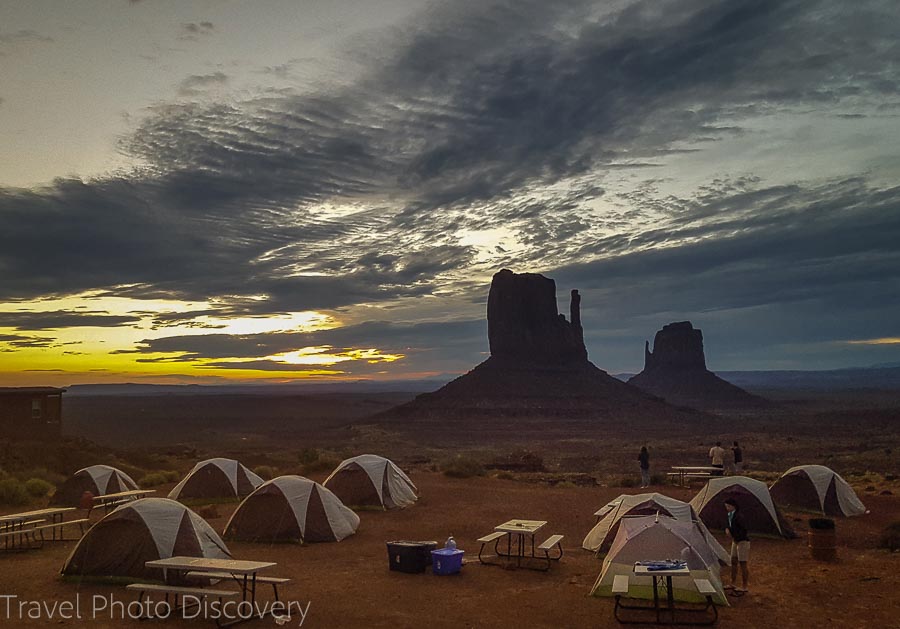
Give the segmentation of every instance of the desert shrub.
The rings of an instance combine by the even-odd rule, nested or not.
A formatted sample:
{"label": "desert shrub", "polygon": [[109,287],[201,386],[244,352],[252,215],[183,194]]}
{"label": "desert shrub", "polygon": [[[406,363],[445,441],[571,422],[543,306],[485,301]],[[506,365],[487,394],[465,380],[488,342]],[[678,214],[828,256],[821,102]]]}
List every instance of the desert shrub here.
{"label": "desert shrub", "polygon": [[253,472],[259,476],[264,480],[270,480],[276,476],[274,470],[271,466],[265,465],[261,465],[254,468]]}
{"label": "desert shrub", "polygon": [[470,457],[458,456],[445,462],[441,466],[444,474],[449,477],[456,478],[468,478],[485,475],[485,470],[480,462]]}
{"label": "desert shrub", "polygon": [[520,449],[494,459],[490,466],[491,468],[525,472],[538,472],[545,471],[543,459],[540,455],[531,451]]}
{"label": "desert shrub", "polygon": [[885,548],[893,552],[900,551],[900,521],[895,521],[888,525],[883,531],[879,541],[879,548]]}
{"label": "desert shrub", "polygon": [[515,475],[510,472],[506,471],[502,471],[496,475],[496,478],[503,480],[515,480]]}
{"label": "desert shrub", "polygon": [[299,452],[298,456],[298,460],[303,466],[308,465],[316,462],[320,458],[320,453],[318,449],[314,448],[304,448]]}
{"label": "desert shrub", "polygon": [[25,485],[18,480],[13,478],[6,478],[0,481],[0,504],[11,506],[20,506],[28,503],[30,499],[28,492],[25,487]]}
{"label": "desert shrub", "polygon": [[170,482],[167,472],[163,471],[156,471],[145,474],[138,482],[138,486],[145,488],[160,486]]}
{"label": "desert shrub", "polygon": [[667,476],[663,474],[652,474],[651,477],[651,485],[664,485],[667,481]]}
{"label": "desert shrub", "polygon": [[569,489],[577,487],[577,485],[570,481],[561,481],[557,483],[552,487],[563,489]]}
{"label": "desert shrub", "polygon": [[320,455],[313,461],[302,465],[303,476],[304,475],[323,472],[329,472],[336,468],[340,464],[339,460],[333,457],[325,455]]}
{"label": "desert shrub", "polygon": [[66,480],[65,476],[49,470],[45,467],[38,467],[29,470],[20,476],[23,478],[44,480],[52,486],[58,485],[62,483]]}
{"label": "desert shrub", "polygon": [[180,481],[182,477],[181,473],[175,470],[167,470],[162,472],[165,478],[166,478],[166,482],[176,482]]}
{"label": "desert shrub", "polygon": [[47,496],[50,492],[54,490],[54,485],[41,478],[29,478],[24,484],[25,489],[30,496],[37,498],[42,498]]}
{"label": "desert shrub", "polygon": [[631,476],[625,476],[620,479],[619,485],[622,487],[628,487],[628,488],[637,486],[637,479]]}

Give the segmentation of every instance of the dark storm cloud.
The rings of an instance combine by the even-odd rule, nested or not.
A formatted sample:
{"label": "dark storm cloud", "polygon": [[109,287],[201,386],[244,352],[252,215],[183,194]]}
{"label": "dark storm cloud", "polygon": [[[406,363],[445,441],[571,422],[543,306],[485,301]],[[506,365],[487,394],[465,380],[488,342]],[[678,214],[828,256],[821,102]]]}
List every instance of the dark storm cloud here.
{"label": "dark storm cloud", "polygon": [[612,238],[595,242],[595,251],[606,257],[593,262],[562,267],[550,272],[559,286],[582,288],[589,345],[597,360],[639,366],[643,344],[665,323],[689,318],[704,328],[708,355],[719,358],[719,369],[739,366],[753,359],[760,367],[790,344],[797,364],[816,351],[827,366],[849,356],[847,346],[835,341],[896,336],[900,312],[900,252],[895,244],[900,238],[900,188],[873,189],[857,178],[811,188],[795,186],[760,188],[723,185],[719,194],[709,193],[696,199],[663,199],[674,219],[669,229],[646,233],[627,242]]}
{"label": "dark storm cloud", "polygon": [[11,328],[18,330],[43,330],[78,327],[118,327],[123,325],[139,323],[140,317],[111,315],[104,312],[70,311],[57,311],[33,312],[0,312],[0,327]]}
{"label": "dark storm cloud", "polygon": [[[606,10],[591,2],[450,3],[356,54],[370,59],[371,71],[352,85],[312,94],[278,93],[228,104],[184,103],[158,106],[122,144],[122,150],[146,165],[132,173],[90,181],[60,180],[43,189],[0,189],[0,298],[22,298],[106,287],[111,294],[219,300],[230,315],[328,308],[432,293],[442,275],[471,266],[476,252],[453,241],[459,230],[507,227],[519,231],[529,250],[517,255],[520,262],[552,269],[572,260],[603,258],[597,269],[616,279],[633,266],[649,277],[654,264],[695,264],[731,254],[732,265],[759,263],[759,245],[739,240],[742,229],[777,241],[780,232],[795,234],[797,216],[780,211],[780,199],[759,191],[720,190],[690,203],[664,199],[634,212],[661,211],[672,225],[636,229],[628,220],[582,216],[579,205],[605,193],[595,185],[549,195],[529,195],[546,184],[622,167],[647,166],[668,155],[739,133],[744,116],[851,105],[857,109],[897,95],[896,3],[735,0],[728,2],[643,0]],[[883,253],[867,246],[862,230],[855,249],[842,254],[844,273]],[[855,205],[843,213],[836,205],[830,222],[805,227],[837,233],[865,208]],[[223,346],[202,356],[260,356],[229,347],[223,335],[213,335]],[[737,238],[733,248],[695,241],[706,237]],[[212,24],[185,25],[188,37],[215,30]],[[757,278],[746,301],[769,289]],[[834,236],[826,241],[840,252],[847,243]],[[319,206],[340,205],[340,213],[326,215]],[[885,193],[859,186],[861,198]],[[826,190],[808,208],[829,203]],[[267,295],[269,300],[243,299],[234,295]],[[740,299],[725,285],[727,304]],[[797,188],[793,201],[801,208],[804,192]],[[599,228],[618,229],[620,236],[609,237]]]}

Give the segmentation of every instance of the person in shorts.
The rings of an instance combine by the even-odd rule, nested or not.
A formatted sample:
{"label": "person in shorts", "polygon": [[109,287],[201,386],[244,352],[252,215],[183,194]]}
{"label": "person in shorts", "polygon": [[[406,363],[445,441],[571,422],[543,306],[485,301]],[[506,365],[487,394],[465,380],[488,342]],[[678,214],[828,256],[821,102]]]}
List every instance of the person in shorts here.
{"label": "person in shorts", "polygon": [[712,475],[717,476],[722,476],[724,472],[724,463],[726,451],[721,446],[721,442],[719,441],[709,450],[709,457],[711,461],[711,466],[717,468],[717,471],[713,472]]}
{"label": "person in shorts", "polygon": [[[748,591],[749,583],[749,570],[748,566],[750,549],[750,539],[742,518],[738,504],[734,499],[729,498],[724,501],[727,512],[728,522],[726,533],[732,540],[731,549],[731,584],[728,589],[733,589],[736,594],[743,594]],[[740,566],[742,587],[737,588],[737,577],[738,565]]]}

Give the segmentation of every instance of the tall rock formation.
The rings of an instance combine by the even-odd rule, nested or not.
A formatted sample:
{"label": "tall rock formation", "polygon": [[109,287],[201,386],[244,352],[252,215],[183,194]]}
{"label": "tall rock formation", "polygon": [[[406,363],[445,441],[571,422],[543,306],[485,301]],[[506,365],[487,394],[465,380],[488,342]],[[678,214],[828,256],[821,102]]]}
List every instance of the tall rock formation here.
{"label": "tall rock formation", "polygon": [[673,404],[707,410],[719,409],[756,408],[769,405],[765,399],[751,394],[720,378],[706,368],[702,332],[688,321],[667,324],[655,334],[653,352],[649,348],[649,343],[645,343],[645,365],[643,371],[630,379],[629,383],[647,392],[660,397]]}
{"label": "tall rock formation", "polygon": [[[488,297],[487,310],[490,357],[467,373],[434,392],[421,395],[412,401],[381,414],[378,419],[424,422],[449,420],[472,420],[472,425],[480,431],[501,426],[503,417],[518,420],[526,418],[582,420],[618,422],[634,419],[659,421],[697,419],[698,414],[669,406],[660,400],[612,377],[589,361],[584,341],[580,310],[581,297],[577,290],[572,290],[569,312],[570,320],[558,312],[555,281],[542,275],[530,273],[517,274],[505,268],[494,275]],[[522,426],[516,422],[514,431]]]}
{"label": "tall rock formation", "polygon": [[573,290],[570,310],[571,322],[558,312],[555,281],[542,275],[532,273],[516,274],[506,268],[494,275],[489,293],[487,309],[489,344],[492,357],[500,361],[510,361],[560,365],[587,362],[587,351],[584,344],[580,320],[580,297],[577,290]]}

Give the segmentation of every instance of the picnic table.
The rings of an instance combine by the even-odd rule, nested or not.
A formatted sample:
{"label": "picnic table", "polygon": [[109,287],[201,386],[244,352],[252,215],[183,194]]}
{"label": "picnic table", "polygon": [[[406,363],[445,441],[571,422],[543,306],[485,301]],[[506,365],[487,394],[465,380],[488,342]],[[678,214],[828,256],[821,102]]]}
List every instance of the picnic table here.
{"label": "picnic table", "polygon": [[[256,611],[256,591],[257,581],[264,578],[256,576],[259,572],[277,566],[274,562],[181,556],[175,556],[169,558],[149,561],[145,563],[146,568],[163,568],[166,583],[182,583],[189,578],[219,578],[226,575],[233,577],[241,586],[241,601],[249,603]],[[190,594],[196,596],[212,595],[220,598],[237,593],[229,591],[182,587],[173,585],[136,584],[127,585],[128,589],[139,591],[141,596],[147,592],[171,593],[176,595],[176,605],[178,595]],[[238,616],[232,620],[224,622],[217,621],[218,626],[230,626],[246,620],[259,618],[258,613],[246,617]],[[275,581],[287,581],[287,579],[275,579]]]}
{"label": "picnic table", "polygon": [[[51,507],[42,509],[0,516],[0,535],[3,539],[5,549],[20,549],[25,548],[25,543],[28,537],[37,542],[35,532],[40,532],[42,544],[44,540],[43,531],[50,530],[52,540],[64,540],[62,528],[64,524],[77,524],[82,525],[86,520],[79,520],[64,522],[64,517],[67,512],[75,511],[75,507]],[[49,524],[44,524],[48,520]]]}
{"label": "picnic table", "polygon": [[93,505],[92,509],[96,507],[104,507],[108,513],[112,508],[127,502],[139,499],[147,496],[156,492],[156,490],[137,489],[120,492],[98,495],[93,498]]}
{"label": "picnic table", "polygon": [[660,587],[666,590],[666,605],[671,617],[672,623],[675,623],[675,608],[672,579],[676,576],[690,576],[690,571],[686,564],[676,568],[654,569],[651,561],[649,566],[639,562],[634,565],[633,571],[635,576],[648,576],[652,577],[653,600],[657,623],[661,623],[661,610],[659,593]]}
{"label": "picnic table", "polygon": [[669,476],[677,476],[679,479],[679,485],[686,486],[685,479],[694,478],[709,478],[716,472],[722,472],[722,467],[706,466],[673,466],[670,468],[674,471],[668,473]]}
{"label": "picnic table", "polygon": [[76,510],[76,507],[50,507],[42,509],[16,514],[27,519],[38,519],[42,522],[49,519],[49,524],[34,527],[34,531],[50,529],[51,534],[52,541],[64,540],[63,536],[62,525],[72,523],[83,524],[86,520],[77,520],[64,522],[65,514]]}
{"label": "picnic table", "polygon": [[3,546],[4,550],[19,550],[26,547],[26,541],[30,533],[30,529],[37,523],[43,522],[43,520],[29,520],[27,514],[9,514],[11,515],[0,516],[0,538],[2,538]]}
{"label": "picnic table", "polygon": [[[481,543],[478,560],[482,563],[487,563],[483,553],[487,544],[493,542],[495,555],[509,560],[515,556],[517,567],[521,567],[523,559],[539,559],[543,562],[540,567],[526,566],[532,569],[536,569],[545,571],[549,569],[553,561],[559,561],[563,554],[562,541],[565,535],[553,534],[537,547],[538,551],[543,552],[543,557],[536,554],[534,535],[546,525],[547,521],[513,519],[495,527],[494,532],[477,540]],[[507,538],[507,549],[505,553],[500,549],[503,536]],[[526,552],[527,547],[526,536],[530,538],[530,551]],[[516,536],[516,549],[513,555],[513,540]]]}

